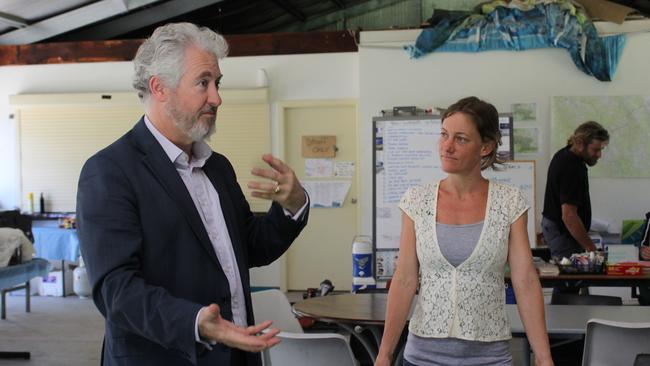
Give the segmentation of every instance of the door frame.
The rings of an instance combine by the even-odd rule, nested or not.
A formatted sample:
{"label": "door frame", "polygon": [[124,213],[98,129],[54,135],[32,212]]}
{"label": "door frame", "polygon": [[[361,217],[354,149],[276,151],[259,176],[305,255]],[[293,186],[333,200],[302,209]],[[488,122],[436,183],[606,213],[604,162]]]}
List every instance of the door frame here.
{"label": "door frame", "polygon": [[[355,156],[356,162],[354,177],[357,183],[357,196],[359,196],[360,185],[359,174],[359,157],[360,159],[359,142],[359,118],[358,99],[347,98],[345,99],[300,100],[277,102],[277,119],[276,138],[277,154],[278,158],[284,161],[286,153],[285,142],[286,120],[286,110],[293,108],[326,107],[350,107],[354,108],[355,121],[354,119],[357,140],[357,147]],[[286,292],[288,288],[287,265],[286,252],[277,260],[280,278],[280,290]],[[357,224],[357,231],[361,220],[360,204],[355,204],[355,213]]]}

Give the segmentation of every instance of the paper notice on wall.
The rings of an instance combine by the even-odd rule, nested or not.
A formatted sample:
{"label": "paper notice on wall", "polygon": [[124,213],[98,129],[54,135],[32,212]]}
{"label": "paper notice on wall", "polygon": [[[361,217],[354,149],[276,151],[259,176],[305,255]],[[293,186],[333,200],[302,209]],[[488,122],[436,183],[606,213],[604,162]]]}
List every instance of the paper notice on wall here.
{"label": "paper notice on wall", "polygon": [[305,158],[334,158],[336,155],[336,136],[315,135],[317,136],[302,136],[302,156]]}
{"label": "paper notice on wall", "polygon": [[351,185],[351,181],[302,181],[301,183],[309,195],[310,203],[310,207],[315,208],[337,208],[342,207]]}
{"label": "paper notice on wall", "polygon": [[317,159],[309,158],[305,160],[305,173],[307,177],[331,177],[333,173],[333,163],[331,159]]}
{"label": "paper notice on wall", "polygon": [[334,175],[337,177],[353,177],[355,168],[355,163],[351,161],[342,161],[340,162],[336,162],[334,165]]}

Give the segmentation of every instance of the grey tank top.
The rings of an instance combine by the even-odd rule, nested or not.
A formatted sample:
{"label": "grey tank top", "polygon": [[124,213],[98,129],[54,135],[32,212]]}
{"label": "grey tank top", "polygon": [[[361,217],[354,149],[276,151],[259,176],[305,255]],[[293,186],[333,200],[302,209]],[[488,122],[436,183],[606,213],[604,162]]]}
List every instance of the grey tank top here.
{"label": "grey tank top", "polygon": [[[482,342],[465,340],[454,338],[425,338],[409,333],[404,352],[404,357],[409,363],[419,366],[457,365],[470,366],[487,365],[512,366],[512,358],[509,347],[509,341]],[[483,222],[461,225],[436,224],[437,238],[440,250],[449,263],[456,267],[466,260],[472,253],[479,239],[483,226]]]}

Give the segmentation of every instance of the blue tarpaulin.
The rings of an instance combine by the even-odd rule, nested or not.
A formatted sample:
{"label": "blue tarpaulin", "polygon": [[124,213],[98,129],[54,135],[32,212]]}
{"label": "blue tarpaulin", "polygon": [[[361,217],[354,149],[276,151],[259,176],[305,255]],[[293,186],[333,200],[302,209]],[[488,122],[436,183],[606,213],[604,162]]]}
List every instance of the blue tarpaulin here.
{"label": "blue tarpaulin", "polygon": [[[465,13],[453,12],[438,21],[430,28],[424,29],[417,39],[415,45],[405,47],[415,59],[432,52],[475,52],[491,50],[514,50],[519,51],[540,48],[564,48],[569,52],[574,63],[580,70],[602,81],[612,81],[625,44],[625,35],[599,37],[593,24],[582,10],[569,1],[539,1],[513,2],[495,1],[483,5],[477,13]],[[582,49],[584,39],[584,57]]]}

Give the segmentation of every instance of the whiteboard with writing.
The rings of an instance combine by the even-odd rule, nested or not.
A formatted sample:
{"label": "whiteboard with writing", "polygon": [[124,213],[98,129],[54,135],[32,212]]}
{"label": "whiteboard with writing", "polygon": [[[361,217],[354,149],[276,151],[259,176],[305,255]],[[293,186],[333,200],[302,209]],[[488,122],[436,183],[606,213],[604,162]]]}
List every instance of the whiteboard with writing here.
{"label": "whiteboard with writing", "polygon": [[[399,242],[401,223],[401,212],[398,205],[403,193],[411,186],[426,184],[443,178],[447,175],[441,168],[437,145],[439,140],[441,121],[439,116],[404,116],[402,117],[377,117],[373,119],[374,136],[373,219],[373,237],[376,250],[387,250],[399,248]],[[535,161],[509,161],[498,170],[488,169],[482,172],[486,178],[520,187],[532,209],[528,210],[528,234],[531,247],[535,245]]]}

